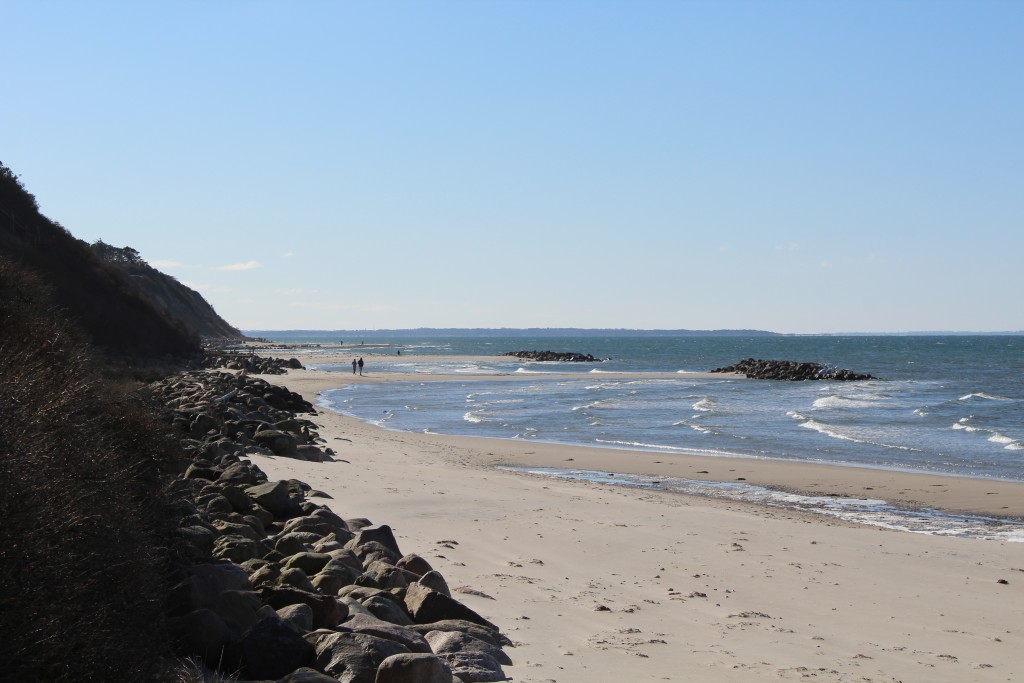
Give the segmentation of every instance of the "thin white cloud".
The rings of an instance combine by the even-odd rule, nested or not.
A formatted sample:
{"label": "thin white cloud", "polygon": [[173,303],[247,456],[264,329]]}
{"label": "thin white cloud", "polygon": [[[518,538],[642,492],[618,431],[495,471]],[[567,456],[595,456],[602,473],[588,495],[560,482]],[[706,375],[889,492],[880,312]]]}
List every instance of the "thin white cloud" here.
{"label": "thin white cloud", "polygon": [[304,300],[290,302],[291,307],[296,308],[320,311],[350,311],[381,313],[393,313],[401,310],[398,306],[387,304],[362,305],[343,302],[327,301],[312,301]]}
{"label": "thin white cloud", "polygon": [[209,289],[210,285],[206,284],[202,284],[184,280],[180,281],[187,287],[200,292]]}
{"label": "thin white cloud", "polygon": [[182,263],[174,260],[156,259],[148,262],[151,267],[158,268],[180,268],[185,266]]}
{"label": "thin white cloud", "polygon": [[257,261],[252,260],[244,263],[229,264],[218,267],[218,270],[227,271],[240,271],[256,269],[261,267],[261,264]]}
{"label": "thin white cloud", "polygon": [[341,303],[322,302],[310,301],[294,301],[290,305],[295,308],[299,308],[324,311],[351,310],[352,306]]}
{"label": "thin white cloud", "polygon": [[294,257],[295,255],[295,253],[291,251],[288,251],[284,253],[283,256],[287,258]]}

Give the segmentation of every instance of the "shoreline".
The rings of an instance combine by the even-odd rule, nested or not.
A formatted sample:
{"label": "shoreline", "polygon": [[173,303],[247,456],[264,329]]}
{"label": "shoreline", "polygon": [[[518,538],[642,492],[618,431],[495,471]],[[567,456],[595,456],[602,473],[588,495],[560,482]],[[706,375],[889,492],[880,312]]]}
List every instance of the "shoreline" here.
{"label": "shoreline", "polygon": [[[1015,519],[1024,518],[1024,482],[909,470],[880,468],[852,463],[833,463],[791,460],[783,458],[648,451],[614,447],[505,439],[494,437],[395,431],[372,424],[368,425],[382,432],[407,435],[412,439],[441,442],[454,446],[464,441],[463,447],[479,450],[475,465],[493,468],[500,466],[594,470],[619,474],[677,478],[712,483],[743,483],[797,495],[881,499],[892,505],[910,510],[928,510]],[[320,411],[319,393],[358,382],[517,380],[524,375],[457,374],[446,375],[392,372],[351,375],[345,372],[306,369],[286,375],[280,381],[307,397]],[[295,354],[304,365],[351,362],[349,355],[333,354]],[[490,357],[463,356],[400,356],[402,363],[438,360],[482,360]],[[374,362],[395,362],[395,355],[364,354]],[[573,373],[545,373],[545,378],[580,377]],[[364,425],[361,419],[340,415],[343,419]],[[676,373],[663,373],[667,376],[678,377]]]}
{"label": "shoreline", "polygon": [[[495,439],[392,431],[323,409],[313,419],[334,455],[333,461],[317,462],[253,455],[251,459],[273,479],[299,479],[330,495],[329,505],[343,515],[350,510],[390,524],[398,540],[428,559],[467,605],[496,624],[514,641],[506,673],[521,683],[568,683],[690,679],[714,683],[813,679],[830,683],[912,681],[946,682],[1015,680],[1024,674],[1017,654],[1024,645],[1019,616],[1024,612],[1024,544],[900,532],[764,505],[512,473],[495,467],[516,462],[591,465],[603,458],[623,460],[621,451]],[[972,480],[809,465],[701,457],[690,466],[718,473],[836,487],[853,487],[861,475],[899,495],[968,504],[979,492],[935,492],[932,483],[958,483]],[[316,405],[317,393],[353,379],[336,372],[302,370],[263,378],[288,387]],[[683,467],[682,459],[638,451],[635,467]],[[1022,490],[1007,483],[1001,496]]]}

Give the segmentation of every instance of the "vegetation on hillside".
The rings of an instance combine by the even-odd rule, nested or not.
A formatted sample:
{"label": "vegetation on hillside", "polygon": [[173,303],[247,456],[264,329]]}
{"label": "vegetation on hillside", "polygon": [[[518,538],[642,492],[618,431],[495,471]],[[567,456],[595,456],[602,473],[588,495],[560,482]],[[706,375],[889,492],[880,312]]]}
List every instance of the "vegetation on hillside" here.
{"label": "vegetation on hillside", "polygon": [[22,268],[30,270],[49,286],[54,303],[62,308],[65,316],[81,328],[87,339],[106,355],[128,363],[146,362],[167,357],[188,357],[200,352],[199,336],[167,310],[158,310],[120,270],[117,265],[103,261],[83,242],[75,238],[64,228],[41,214],[35,197],[25,189],[12,170],[0,163],[0,253]]}
{"label": "vegetation on hillside", "polygon": [[101,681],[150,679],[165,663],[170,651],[163,627],[163,610],[167,595],[168,539],[172,537],[173,519],[161,496],[161,471],[171,460],[160,424],[117,383],[99,374],[100,363],[86,343],[87,336],[67,321],[66,314],[46,296],[52,290],[39,277],[8,260],[0,259],[0,520],[0,636],[0,656],[4,680]]}

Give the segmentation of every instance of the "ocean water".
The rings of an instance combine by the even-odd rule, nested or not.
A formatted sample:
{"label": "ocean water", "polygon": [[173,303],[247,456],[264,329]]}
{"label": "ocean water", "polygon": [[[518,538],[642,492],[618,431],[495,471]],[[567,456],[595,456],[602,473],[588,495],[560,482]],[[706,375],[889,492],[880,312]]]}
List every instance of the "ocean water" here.
{"label": "ocean water", "polygon": [[[481,436],[575,444],[628,450],[808,461],[1018,481],[1024,481],[1024,336],[725,336],[721,337],[626,337],[373,339],[346,349],[360,356],[371,351],[396,356],[383,363],[368,357],[367,373],[406,372],[423,376],[418,381],[356,384],[324,394],[325,407],[395,430]],[[871,374],[879,379],[859,382],[798,382],[749,380],[722,375],[711,378],[691,376],[750,357],[812,361]],[[609,359],[596,364],[530,362],[497,354],[516,350],[572,351]],[[543,475],[588,478],[596,475],[567,470]],[[461,381],[430,381],[435,374],[462,375]],[[429,357],[421,361],[403,361],[397,351]],[[457,359],[459,355],[492,355],[482,362]],[[321,367],[351,373],[350,364]],[[487,380],[480,376],[502,374],[513,379]],[[742,487],[737,497],[755,495]]]}
{"label": "ocean water", "polygon": [[[409,372],[423,375],[422,381],[352,385],[326,394],[328,407],[391,429],[557,442],[614,448],[815,461],[1024,481],[1024,336],[829,337],[752,337],[428,339],[379,342],[373,349],[430,355],[426,362],[404,362],[399,357],[365,367],[367,372]],[[871,374],[880,379],[860,382],[809,382],[753,381],[723,375],[712,379],[687,376],[734,363],[746,357],[789,359],[825,363]],[[574,351],[611,359],[597,364],[531,362],[496,354],[523,349]],[[432,374],[466,375],[464,381],[430,382]],[[462,354],[496,356],[481,363],[448,358]],[[515,375],[517,381],[473,379],[486,374]],[[330,369],[351,373],[351,365],[344,364]],[[570,373],[572,379],[550,377]]]}

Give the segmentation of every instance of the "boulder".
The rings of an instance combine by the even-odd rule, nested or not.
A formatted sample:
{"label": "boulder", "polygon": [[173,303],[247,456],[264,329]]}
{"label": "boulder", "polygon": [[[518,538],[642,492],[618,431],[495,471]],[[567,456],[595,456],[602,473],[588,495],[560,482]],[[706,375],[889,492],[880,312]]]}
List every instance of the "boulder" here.
{"label": "boulder", "polygon": [[333,558],[329,555],[319,553],[301,552],[288,557],[283,564],[283,568],[298,568],[303,570],[308,575],[315,575],[331,562]]}
{"label": "boulder", "polygon": [[183,614],[199,608],[210,607],[221,593],[231,590],[252,591],[252,586],[245,570],[236,564],[227,562],[215,562],[193,566],[185,579],[173,588],[171,592],[169,613],[173,616]]}
{"label": "boulder", "polygon": [[343,623],[338,625],[335,631],[363,633],[398,642],[407,647],[412,653],[428,653],[432,651],[425,637],[410,629],[391,622],[384,621],[370,614],[354,613]]}
{"label": "boulder", "polygon": [[345,619],[347,615],[347,608],[332,596],[324,596],[317,593],[309,592],[290,587],[263,587],[260,592],[264,602],[276,610],[290,605],[305,604],[313,610],[313,623],[315,628],[332,628]]}
{"label": "boulder", "polygon": [[276,611],[279,617],[292,624],[295,629],[301,634],[305,634],[313,630],[313,613],[312,608],[302,602],[298,604],[288,605],[277,610]]}
{"label": "boulder", "polygon": [[408,628],[424,635],[432,631],[459,632],[467,634],[498,647],[512,646],[512,642],[498,631],[490,629],[475,623],[463,620],[445,620],[428,624],[415,624]]}
{"label": "boulder", "polygon": [[291,586],[310,593],[317,593],[316,588],[305,572],[298,568],[293,568],[282,569],[278,582],[281,586]]}
{"label": "boulder", "polygon": [[407,610],[416,623],[424,624],[449,619],[461,619],[479,624],[493,630],[498,631],[496,626],[466,606],[439,592],[417,583],[409,586],[404,599]]}
{"label": "boulder", "polygon": [[388,525],[380,525],[361,528],[356,534],[350,545],[355,546],[363,546],[371,542],[379,543],[396,555],[395,563],[403,556],[391,529]]}
{"label": "boulder", "polygon": [[253,465],[247,462],[238,462],[227,467],[221,474],[217,481],[221,484],[231,484],[242,487],[248,487],[255,486],[266,481],[266,476]]}
{"label": "boulder", "polygon": [[227,622],[234,622],[243,632],[253,626],[259,619],[258,612],[263,605],[260,595],[253,591],[242,591],[233,590],[220,593],[213,602],[212,609]]}
{"label": "boulder", "polygon": [[383,621],[402,626],[410,625],[414,623],[411,617],[400,607],[392,600],[381,595],[375,595],[361,601],[364,607],[368,610],[375,616]]}
{"label": "boulder", "polygon": [[487,654],[478,652],[454,652],[440,655],[450,666],[456,679],[465,683],[489,683],[509,680],[505,675],[500,665],[494,658]]}
{"label": "boulder", "polygon": [[384,660],[377,669],[375,683],[452,683],[452,669],[440,658],[432,654],[409,653],[392,655]]}
{"label": "boulder", "polygon": [[260,542],[244,536],[232,534],[233,535],[221,536],[215,540],[213,555],[218,558],[228,560],[239,564],[248,560],[262,557],[266,552],[266,548]]}
{"label": "boulder", "polygon": [[289,518],[301,514],[301,509],[290,493],[287,482],[283,481],[269,482],[246,488],[245,493],[257,503],[268,510],[278,518]]}
{"label": "boulder", "polygon": [[277,683],[338,683],[338,679],[308,667],[303,667],[278,680]]}
{"label": "boulder", "polygon": [[437,591],[451,598],[451,592],[445,580],[441,574],[435,570],[431,570],[420,577],[417,583]]}
{"label": "boulder", "polygon": [[404,556],[397,562],[395,566],[417,575],[421,576],[433,570],[428,561],[415,553],[411,553]]}
{"label": "boulder", "polygon": [[383,661],[392,655],[409,653],[409,649],[397,642],[366,634],[317,631],[308,635],[307,639],[314,643],[315,649],[314,667],[336,678],[342,683],[375,683],[377,670]]}
{"label": "boulder", "polygon": [[310,551],[314,544],[320,540],[320,535],[302,531],[285,533],[277,537],[277,539],[274,544],[274,548],[286,556],[292,556],[301,553]]}
{"label": "boulder", "polygon": [[291,624],[275,615],[261,620],[249,629],[242,638],[241,650],[243,667],[250,679],[277,679],[311,663],[314,655],[314,647],[297,633]]}
{"label": "boulder", "polygon": [[433,631],[426,634],[425,638],[429,644],[433,652],[440,655],[462,652],[475,652],[484,653],[494,658],[499,664],[512,665],[512,661],[500,647],[484,641],[465,633],[453,631]]}

